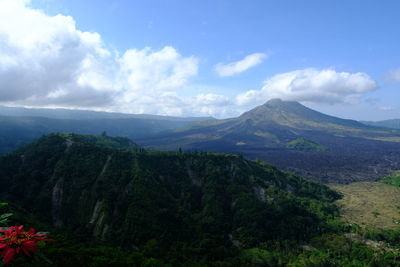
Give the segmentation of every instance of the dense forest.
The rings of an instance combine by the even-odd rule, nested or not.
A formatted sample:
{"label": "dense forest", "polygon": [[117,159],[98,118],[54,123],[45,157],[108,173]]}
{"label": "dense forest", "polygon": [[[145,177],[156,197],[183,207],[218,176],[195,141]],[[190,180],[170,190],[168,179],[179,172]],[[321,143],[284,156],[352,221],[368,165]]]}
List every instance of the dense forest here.
{"label": "dense forest", "polygon": [[18,258],[11,265],[26,266],[28,259],[30,266],[249,266],[393,266],[400,264],[400,232],[396,230],[366,231],[355,225],[346,225],[340,221],[338,207],[333,203],[341,196],[326,186],[279,170],[265,162],[248,160],[239,155],[201,152],[163,152],[144,149],[124,138],[59,133],[48,135],[14,152],[0,157],[0,201],[11,203],[8,210],[15,214],[12,218],[14,224],[22,224],[49,231],[53,240],[42,250],[47,260]]}

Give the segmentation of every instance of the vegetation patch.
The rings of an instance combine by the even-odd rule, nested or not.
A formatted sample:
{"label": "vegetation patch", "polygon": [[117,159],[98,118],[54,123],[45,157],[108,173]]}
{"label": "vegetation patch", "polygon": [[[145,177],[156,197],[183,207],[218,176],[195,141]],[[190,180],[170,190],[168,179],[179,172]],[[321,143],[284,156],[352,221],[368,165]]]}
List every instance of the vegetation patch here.
{"label": "vegetation patch", "polygon": [[400,188],[395,187],[381,183],[373,182],[359,182],[346,185],[330,185],[331,188],[338,191],[343,194],[343,198],[336,201],[340,208],[342,213],[342,217],[349,223],[355,223],[363,227],[370,228],[382,228],[391,229],[399,227],[400,219]]}
{"label": "vegetation patch", "polygon": [[325,151],[326,149],[326,148],[312,141],[304,139],[305,138],[297,138],[297,139],[290,141],[292,142],[287,143],[286,147],[292,149],[302,151]]}
{"label": "vegetation patch", "polygon": [[400,170],[396,170],[398,171],[395,171],[391,174],[387,176],[380,180],[380,182],[385,184],[395,186],[400,187]]}

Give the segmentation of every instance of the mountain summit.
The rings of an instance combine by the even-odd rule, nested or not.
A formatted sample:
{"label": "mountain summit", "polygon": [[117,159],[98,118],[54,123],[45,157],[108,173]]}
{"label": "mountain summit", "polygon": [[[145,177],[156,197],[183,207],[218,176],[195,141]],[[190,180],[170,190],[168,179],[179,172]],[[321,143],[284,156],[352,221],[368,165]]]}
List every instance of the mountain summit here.
{"label": "mountain summit", "polygon": [[264,123],[273,122],[279,124],[297,128],[314,129],[325,128],[323,129],[335,128],[339,126],[344,127],[366,128],[365,125],[353,120],[342,119],[324,114],[311,109],[295,101],[284,101],[280,99],[272,99],[264,104],[242,114],[238,119],[251,119],[256,122]]}
{"label": "mountain summit", "polygon": [[[279,99],[273,99],[247,112],[236,118],[216,121],[172,134],[168,134],[162,138],[162,142],[155,142],[163,145],[167,149],[175,149],[174,144],[188,148],[201,148],[208,149],[208,143],[229,143],[235,146],[247,147],[268,148],[286,147],[287,143],[296,139],[306,137],[312,139],[320,135],[327,135],[355,137],[365,137],[369,138],[387,136],[392,136],[391,132],[367,126],[354,120],[348,120],[335,117],[324,114],[311,109],[295,101],[283,101]],[[168,139],[167,143],[164,138]]]}
{"label": "mountain summit", "polygon": [[273,99],[235,118],[206,123],[201,126],[144,140],[137,140],[138,144],[159,149],[172,150],[182,149],[240,153],[248,157],[262,159],[274,164],[281,168],[298,173],[306,177],[326,182],[345,182],[363,180],[375,180],[400,166],[395,162],[400,162],[400,131],[390,130],[367,126],[356,121],[343,119],[327,115],[311,109],[297,102]]}

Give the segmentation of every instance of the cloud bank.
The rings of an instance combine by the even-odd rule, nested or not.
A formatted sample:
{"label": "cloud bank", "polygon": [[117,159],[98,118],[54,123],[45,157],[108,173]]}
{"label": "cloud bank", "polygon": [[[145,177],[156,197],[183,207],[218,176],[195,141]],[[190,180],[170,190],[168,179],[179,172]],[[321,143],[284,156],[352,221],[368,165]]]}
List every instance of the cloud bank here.
{"label": "cloud bank", "polygon": [[241,106],[262,104],[265,100],[273,98],[280,98],[284,100],[289,100],[318,103],[332,104],[355,103],[366,93],[376,90],[378,87],[376,82],[370,78],[367,74],[359,72],[358,73],[338,72],[332,69],[325,69],[321,70],[311,68],[307,69],[299,70],[278,74],[264,81],[264,86],[259,90],[250,90],[236,97],[236,103]]}
{"label": "cloud bank", "polygon": [[33,106],[51,106],[106,109],[130,112],[150,112],[169,114],[182,115],[178,109],[179,105],[188,105],[185,100],[177,97],[173,90],[177,90],[185,86],[191,77],[196,75],[198,70],[198,59],[192,56],[186,57],[182,56],[175,48],[167,46],[159,50],[155,51],[148,47],[140,50],[130,49],[122,53],[107,49],[98,33],[79,31],[72,17],[63,15],[49,16],[41,11],[30,8],[27,0],[0,0],[0,103],[5,104]]}
{"label": "cloud bank", "polygon": [[[29,0],[0,0],[0,105],[79,108],[134,113],[143,113],[185,116],[209,115],[219,117],[235,116],[246,109],[262,103],[272,98],[323,103],[348,103],[356,101],[364,94],[377,89],[377,84],[366,73],[349,73],[330,70],[307,69],[278,74],[266,80],[261,90],[251,90],[233,97],[210,93],[202,93],[202,87],[192,83],[191,79],[198,75],[199,59],[194,56],[182,56],[174,47],[168,46],[155,50],[150,47],[117,51],[107,48],[98,32],[79,31],[73,18],[59,14],[55,16],[50,16],[41,11],[29,7]],[[215,66],[215,71],[222,77],[235,75],[259,64],[268,57],[264,53],[254,53],[239,61]],[[398,71],[393,71],[393,79],[399,79]]]}
{"label": "cloud bank", "polygon": [[247,56],[243,59],[239,61],[235,62],[232,62],[227,64],[219,63],[215,66],[215,70],[218,75],[222,77],[232,76],[238,74],[247,70],[263,62],[263,60],[267,58],[267,55],[262,53],[255,53]]}

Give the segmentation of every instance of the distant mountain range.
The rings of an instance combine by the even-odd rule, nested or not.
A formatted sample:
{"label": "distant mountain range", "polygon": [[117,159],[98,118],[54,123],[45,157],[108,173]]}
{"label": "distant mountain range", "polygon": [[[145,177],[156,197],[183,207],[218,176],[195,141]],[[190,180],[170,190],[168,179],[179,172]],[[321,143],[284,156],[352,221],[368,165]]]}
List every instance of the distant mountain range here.
{"label": "distant mountain range", "polygon": [[91,134],[97,135],[103,133],[112,136],[124,136],[133,139],[147,137],[159,133],[187,127],[205,121],[211,121],[216,119],[209,117],[182,117],[162,116],[142,114],[130,114],[102,112],[79,110],[55,109],[33,109],[9,107],[0,107],[0,154],[9,152],[20,146],[30,143],[34,139],[38,138],[43,135],[54,132],[61,132]]}
{"label": "distant mountain range", "polygon": [[144,147],[165,150],[214,151],[219,152],[239,153],[249,158],[265,160],[283,169],[297,173],[305,177],[325,182],[336,182],[345,183],[354,181],[375,180],[395,170],[400,168],[400,130],[371,126],[352,120],[348,120],[326,115],[308,108],[297,102],[274,99],[235,118],[218,120],[209,117],[199,118],[185,118],[145,115],[140,115],[61,109],[52,110],[44,109],[0,108],[0,153],[6,153],[43,135],[52,132],[65,132],[128,137]]}
{"label": "distant mountain range", "polygon": [[395,129],[400,129],[400,119],[389,119],[391,120],[375,121],[360,121],[363,123],[370,126],[383,127]]}
{"label": "distant mountain range", "polygon": [[71,119],[75,120],[92,119],[133,119],[131,118],[140,119],[160,120],[175,121],[186,121],[190,122],[210,120],[216,120],[211,117],[186,117],[166,116],[146,114],[133,114],[110,112],[97,111],[64,109],[60,108],[55,109],[45,108],[30,108],[12,107],[0,106],[0,116],[25,117],[42,117],[56,119]]}

